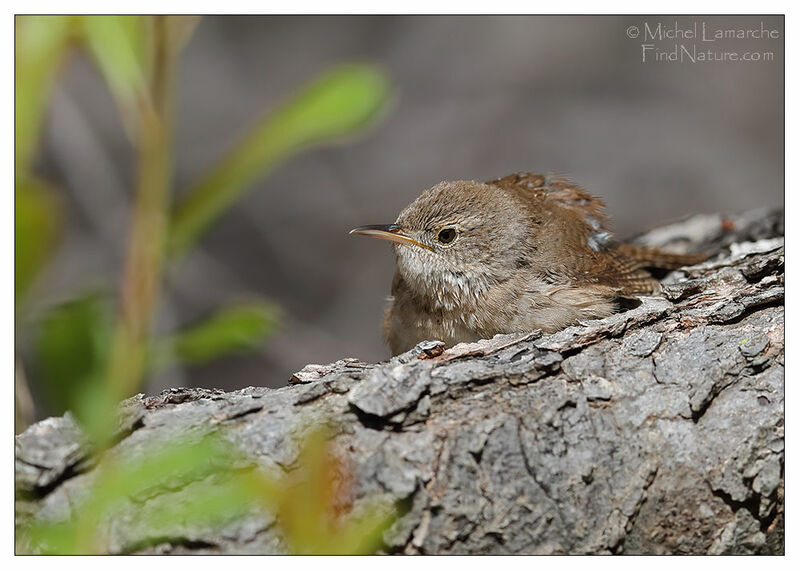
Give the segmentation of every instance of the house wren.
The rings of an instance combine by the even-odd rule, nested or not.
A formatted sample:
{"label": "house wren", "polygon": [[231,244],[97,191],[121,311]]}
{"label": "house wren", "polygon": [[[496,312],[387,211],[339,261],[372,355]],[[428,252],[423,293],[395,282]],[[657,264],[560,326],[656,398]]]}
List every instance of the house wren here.
{"label": "house wren", "polygon": [[704,255],[681,255],[615,241],[607,226],[604,203],[565,178],[526,173],[518,173],[485,183],[470,181],[443,182],[426,191],[401,212],[394,224],[361,226],[350,232],[393,241],[397,265],[392,284],[390,303],[383,322],[383,335],[393,354],[404,352],[425,339],[443,340],[447,345],[489,338],[499,333],[525,332],[540,329],[550,333],[576,323],[580,319],[603,318],[618,310],[624,298],[657,292],[658,283],[643,267],[671,269],[703,261]]}

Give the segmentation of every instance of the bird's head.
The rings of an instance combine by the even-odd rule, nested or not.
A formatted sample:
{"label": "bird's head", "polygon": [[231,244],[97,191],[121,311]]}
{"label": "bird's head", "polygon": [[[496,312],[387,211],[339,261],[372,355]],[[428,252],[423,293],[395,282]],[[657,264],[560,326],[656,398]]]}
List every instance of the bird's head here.
{"label": "bird's head", "polygon": [[528,241],[528,226],[524,209],[507,191],[496,186],[469,181],[441,182],[426,191],[400,213],[394,224],[363,226],[353,229],[350,233],[366,235],[393,242],[397,258],[397,267],[404,280],[416,291],[448,305],[469,299],[475,299],[491,285],[508,279],[526,261],[526,252],[530,251]]}

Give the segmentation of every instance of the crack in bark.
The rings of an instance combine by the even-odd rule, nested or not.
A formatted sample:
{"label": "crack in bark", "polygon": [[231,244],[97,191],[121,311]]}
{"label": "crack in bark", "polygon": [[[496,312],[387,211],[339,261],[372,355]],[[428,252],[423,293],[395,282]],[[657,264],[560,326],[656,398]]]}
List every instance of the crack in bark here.
{"label": "crack in bark", "polygon": [[[56,479],[44,486],[36,486],[28,490],[23,490],[16,495],[22,499],[33,501],[41,501],[58,488],[68,481],[78,476],[87,472],[93,467],[96,462],[91,456],[78,459],[72,463],[67,465]],[[44,470],[49,471],[53,469],[52,467],[41,466],[17,457],[16,461]]]}
{"label": "crack in bark", "polygon": [[[779,491],[777,487],[769,496],[764,496],[754,491],[752,485],[755,477],[744,478],[744,483],[750,492],[743,501],[733,499],[732,495],[721,488],[715,488],[710,482],[706,481],[712,495],[722,500],[730,509],[733,514],[743,509],[747,511],[759,524],[760,530],[765,533],[767,532],[778,516],[782,513],[781,506],[778,495]],[[763,499],[767,499],[772,505],[771,509],[763,516],[760,515],[761,504]],[[780,466],[781,464],[780,476],[782,482],[784,475],[784,463],[781,459]]]}
{"label": "crack in bark", "polygon": [[192,551],[207,550],[219,550],[219,544],[210,541],[199,539],[192,539],[178,535],[173,536],[168,535],[158,537],[148,538],[126,546],[118,553],[121,555],[128,555],[143,551],[147,549],[164,545],[169,547],[169,551],[173,551],[177,547],[182,547]]}
{"label": "crack in bark", "polygon": [[761,522],[761,519],[758,514],[759,509],[760,497],[756,494],[751,494],[743,501],[734,500],[731,495],[723,490],[724,489],[714,488],[709,482],[708,484],[712,495],[721,499],[731,510],[734,514],[744,508],[756,520]]}
{"label": "crack in bark", "polygon": [[547,499],[551,502],[562,524],[566,523],[560,504],[557,499],[552,497],[550,487],[538,478],[527,455],[522,437],[522,423],[520,419],[515,416],[516,426],[516,431],[519,448],[525,469],[537,485],[542,491]]}
{"label": "crack in bark", "polygon": [[617,541],[615,545],[608,547],[612,553],[621,553],[624,549],[625,542],[633,527],[642,507],[647,500],[647,492],[654,482],[659,470],[659,466],[655,465],[649,472],[641,489],[641,496],[634,507],[633,511],[630,515],[622,514],[627,516],[624,526],[625,532]]}

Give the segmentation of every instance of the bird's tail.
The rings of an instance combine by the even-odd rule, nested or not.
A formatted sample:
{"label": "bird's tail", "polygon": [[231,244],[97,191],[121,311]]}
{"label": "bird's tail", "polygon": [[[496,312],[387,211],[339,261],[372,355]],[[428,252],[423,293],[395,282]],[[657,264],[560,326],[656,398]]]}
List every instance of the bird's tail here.
{"label": "bird's tail", "polygon": [[677,269],[681,267],[693,265],[704,261],[708,259],[708,255],[703,253],[691,254],[678,254],[668,252],[655,248],[622,243],[618,245],[618,251],[626,257],[635,261],[640,268]]}

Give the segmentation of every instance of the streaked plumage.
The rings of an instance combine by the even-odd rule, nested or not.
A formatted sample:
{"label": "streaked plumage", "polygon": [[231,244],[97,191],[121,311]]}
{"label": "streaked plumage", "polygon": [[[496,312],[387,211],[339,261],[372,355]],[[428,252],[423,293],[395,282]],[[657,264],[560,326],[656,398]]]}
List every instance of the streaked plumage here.
{"label": "streaked plumage", "polygon": [[[584,319],[606,317],[618,309],[620,298],[657,292],[658,283],[643,267],[672,268],[702,261],[703,255],[682,255],[616,242],[610,232],[604,203],[567,179],[521,172],[485,183],[470,181],[443,182],[426,191],[401,213],[385,235],[396,243],[397,268],[392,285],[392,296],[383,325],[384,336],[394,355],[407,350],[423,339],[439,339],[450,345],[505,333],[535,330],[555,331]],[[454,235],[451,243],[440,242]]]}

